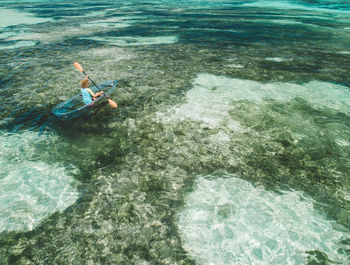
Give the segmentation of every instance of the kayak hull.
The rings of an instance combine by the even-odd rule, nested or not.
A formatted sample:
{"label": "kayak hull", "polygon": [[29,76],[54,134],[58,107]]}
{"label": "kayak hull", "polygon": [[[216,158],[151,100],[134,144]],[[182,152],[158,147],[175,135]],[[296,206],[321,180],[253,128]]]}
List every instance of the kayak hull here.
{"label": "kayak hull", "polygon": [[[101,96],[90,104],[84,104],[82,98],[81,91],[72,97],[65,101],[57,105],[51,112],[58,118],[62,120],[69,120],[74,119],[79,117],[83,114],[93,109],[102,102],[107,100],[105,96]],[[117,84],[117,80],[108,80],[97,85],[100,89],[104,91],[105,95],[109,96],[115,89]],[[99,90],[95,85],[89,88],[95,93],[99,91]]]}

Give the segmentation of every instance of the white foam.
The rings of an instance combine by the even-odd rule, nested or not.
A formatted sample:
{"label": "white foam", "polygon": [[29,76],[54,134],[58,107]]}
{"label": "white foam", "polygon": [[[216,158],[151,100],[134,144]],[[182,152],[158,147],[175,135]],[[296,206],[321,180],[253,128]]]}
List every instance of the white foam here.
{"label": "white foam", "polygon": [[[42,156],[42,154],[51,153],[57,137],[46,135],[39,136],[34,132],[25,132],[20,134],[14,134],[4,133],[0,135],[0,232],[6,230],[31,230],[45,218],[50,214],[56,211],[62,211],[74,202],[78,197],[78,193],[76,189],[76,181],[66,173],[66,166],[74,167],[71,165],[65,165],[55,162],[49,164],[37,158],[40,151]],[[34,146],[42,145],[40,149]]]}
{"label": "white foam", "polygon": [[282,62],[287,61],[287,59],[279,57],[266,57],[265,60],[269,61],[278,62]]}
{"label": "white foam", "polygon": [[[299,24],[302,25],[306,23],[298,21],[291,19],[267,19],[265,20],[253,20],[255,21],[262,22],[260,21],[270,22],[283,25],[295,24]],[[310,25],[312,25],[311,23]]]}
{"label": "white foam", "polygon": [[304,264],[306,259],[306,251],[318,250],[327,254],[330,259],[341,263],[348,259],[343,252],[337,252],[340,240],[350,237],[350,232],[344,228],[337,229],[338,225],[334,221],[328,220],[315,210],[313,200],[296,191],[283,191],[281,195],[266,191],[262,188],[256,188],[249,183],[234,176],[227,175],[226,178],[212,178],[199,177],[196,182],[195,190],[187,196],[183,210],[178,214],[178,226],[184,242],[183,247],[201,263],[206,264],[226,265],[231,264],[294,264]]}

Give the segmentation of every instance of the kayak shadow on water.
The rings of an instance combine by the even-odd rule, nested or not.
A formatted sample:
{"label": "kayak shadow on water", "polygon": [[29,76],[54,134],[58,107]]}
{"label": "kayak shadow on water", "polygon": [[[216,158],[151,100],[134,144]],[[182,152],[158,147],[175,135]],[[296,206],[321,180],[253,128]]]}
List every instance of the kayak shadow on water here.
{"label": "kayak shadow on water", "polygon": [[106,117],[106,113],[105,108],[108,108],[108,102],[102,102],[102,103],[95,107],[90,111],[84,113],[80,116],[76,118],[69,120],[61,120],[51,113],[49,118],[50,120],[50,128],[55,128],[53,129],[63,132],[64,130],[67,134],[68,133],[72,131],[77,131],[81,130],[82,126],[82,125],[102,123],[101,119]]}
{"label": "kayak shadow on water", "polygon": [[56,117],[51,111],[53,108],[53,106],[42,106],[20,113],[17,112],[12,114],[11,116],[7,117],[7,121],[1,127],[11,132],[15,133],[21,131],[27,130],[34,131],[38,131],[38,135],[42,135],[44,132],[50,128],[67,128],[72,127],[73,123],[75,126],[74,127],[79,126],[82,122],[86,123],[87,122],[89,123],[94,116],[102,111],[108,103],[107,101],[103,102],[90,111],[83,114],[79,117],[71,120],[61,120]]}
{"label": "kayak shadow on water", "polygon": [[40,135],[44,132],[46,128],[50,123],[52,116],[49,110],[45,110],[43,106],[38,108],[29,110],[25,112],[21,113],[13,113],[11,116],[7,117],[7,122],[3,126],[3,128],[13,133],[24,130],[38,130]]}

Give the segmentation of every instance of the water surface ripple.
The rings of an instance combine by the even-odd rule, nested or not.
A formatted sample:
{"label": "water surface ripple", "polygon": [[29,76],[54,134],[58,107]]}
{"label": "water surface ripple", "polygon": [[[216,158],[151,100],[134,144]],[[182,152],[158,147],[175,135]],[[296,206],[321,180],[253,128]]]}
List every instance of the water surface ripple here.
{"label": "water surface ripple", "polygon": [[[203,0],[99,1],[5,0],[0,2],[0,165],[0,232],[0,264],[252,264],[349,264],[350,246],[350,93],[349,89],[350,55],[350,7],[346,1],[325,0],[315,1],[252,0],[248,1]],[[72,121],[59,121],[50,112],[54,106],[78,92],[81,75],[71,64],[79,61],[91,78],[97,81],[118,79],[118,88],[110,97],[120,105],[115,111],[106,103],[90,113]],[[272,235],[271,226],[278,226]]]}

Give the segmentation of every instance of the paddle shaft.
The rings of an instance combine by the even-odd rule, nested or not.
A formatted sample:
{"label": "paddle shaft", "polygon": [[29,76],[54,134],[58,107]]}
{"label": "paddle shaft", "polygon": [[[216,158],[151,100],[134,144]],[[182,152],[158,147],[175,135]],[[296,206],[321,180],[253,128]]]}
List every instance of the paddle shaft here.
{"label": "paddle shaft", "polygon": [[[92,82],[95,87],[97,87],[97,88],[100,92],[101,90],[97,84],[89,77],[88,78],[88,80]],[[104,93],[102,95],[106,97],[108,99],[110,98]],[[82,71],[82,73],[86,76],[89,76],[84,72],[86,71]]]}
{"label": "paddle shaft", "polygon": [[[89,79],[87,80],[90,80],[96,87],[100,92],[102,91],[95,82],[91,79],[90,79],[81,66],[78,62],[74,62],[74,64],[73,65]],[[119,106],[104,93],[101,95],[105,96],[109,103],[111,107],[116,108]]]}

